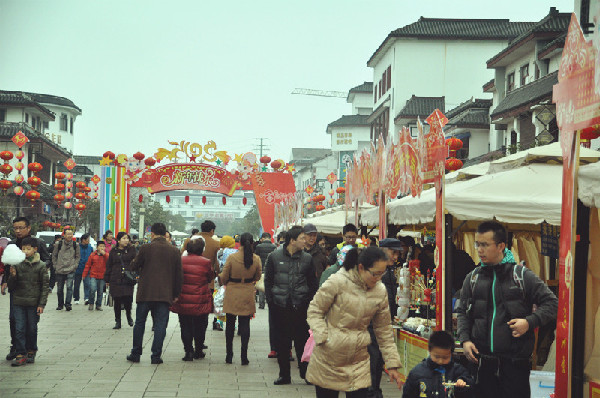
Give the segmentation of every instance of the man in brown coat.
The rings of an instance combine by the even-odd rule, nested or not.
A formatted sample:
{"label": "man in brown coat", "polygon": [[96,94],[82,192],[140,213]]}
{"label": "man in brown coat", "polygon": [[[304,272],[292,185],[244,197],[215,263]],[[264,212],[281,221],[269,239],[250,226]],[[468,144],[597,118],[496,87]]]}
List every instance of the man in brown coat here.
{"label": "man in brown coat", "polygon": [[131,354],[127,356],[127,360],[133,362],[139,362],[142,354],[143,339],[146,321],[149,311],[154,319],[154,337],[151,349],[151,364],[160,364],[164,361],[161,358],[163,342],[165,337],[170,305],[177,300],[182,288],[183,274],[180,253],[176,247],[168,243],[165,237],[166,231],[165,225],[161,223],[155,223],[151,228],[151,243],[142,246],[132,264],[132,270],[139,272],[139,281],[136,299],[136,318],[133,333],[133,345]]}
{"label": "man in brown coat", "polygon": [[[213,238],[216,227],[215,223],[209,220],[205,220],[201,225],[201,229],[200,236],[204,237],[205,243],[205,248],[202,256],[209,259],[211,262],[215,275],[218,275],[220,272],[220,266],[219,262],[217,258],[217,254],[220,248],[220,242]],[[213,330],[217,330],[221,331],[223,330],[221,326],[217,321],[216,316],[213,321]],[[209,284],[209,289],[214,289],[214,281]]]}

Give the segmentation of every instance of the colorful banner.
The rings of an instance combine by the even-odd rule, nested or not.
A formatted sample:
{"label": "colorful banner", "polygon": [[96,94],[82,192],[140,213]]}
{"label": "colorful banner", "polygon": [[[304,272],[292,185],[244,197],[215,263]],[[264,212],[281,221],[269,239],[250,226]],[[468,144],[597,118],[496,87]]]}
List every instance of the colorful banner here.
{"label": "colorful banner", "polygon": [[600,398],[600,383],[594,382],[595,381],[590,381],[589,384],[589,398]]}
{"label": "colorful banner", "polygon": [[254,173],[250,175],[257,205],[261,220],[263,230],[273,235],[275,231],[275,204],[288,201],[294,201],[296,189],[292,175],[289,173]]}
{"label": "colorful banner", "polygon": [[135,187],[146,187],[150,193],[153,193],[176,190],[205,190],[224,194],[231,197],[235,191],[244,187],[239,177],[220,167],[199,163],[185,163],[179,164],[173,163],[145,171],[140,179],[131,185]]}
{"label": "colorful banner", "polygon": [[346,178],[347,170],[352,162],[352,157],[353,151],[339,151],[339,171],[338,173],[339,177],[339,181],[338,186],[345,187]]}
{"label": "colorful banner", "polygon": [[108,230],[113,231],[114,235],[121,231],[129,232],[129,187],[124,177],[125,170],[123,167],[111,166],[102,166],[99,186],[100,196],[100,237]]}

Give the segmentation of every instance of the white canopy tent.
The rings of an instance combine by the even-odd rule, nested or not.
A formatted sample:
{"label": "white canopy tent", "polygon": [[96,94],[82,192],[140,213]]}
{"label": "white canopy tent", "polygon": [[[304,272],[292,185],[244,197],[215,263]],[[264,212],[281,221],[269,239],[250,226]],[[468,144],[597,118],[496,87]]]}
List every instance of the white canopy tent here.
{"label": "white canopy tent", "polygon": [[[561,216],[562,167],[557,165],[539,164],[531,164],[515,169],[487,175],[465,181],[459,181],[446,185],[445,205],[448,212],[458,218],[465,220],[481,220],[495,218],[502,222],[514,223],[537,224],[545,221],[550,224],[559,225]],[[421,197],[407,197],[388,203],[388,223],[400,225],[426,223],[433,221],[435,214],[435,191],[430,189],[422,193]],[[363,224],[378,225],[379,221],[378,208],[363,212],[362,218]]]}
{"label": "white canopy tent", "polygon": [[578,185],[578,194],[579,198],[586,206],[591,207],[600,208],[600,162],[588,165],[581,166],[579,170]]}
{"label": "white canopy tent", "polygon": [[[326,234],[334,235],[341,234],[343,226],[349,223],[354,223],[355,215],[354,209],[348,210],[346,219],[346,212],[342,206],[338,206],[338,207],[311,214],[301,220],[301,225],[304,225],[308,223],[314,224],[319,232]],[[364,204],[359,207],[359,216],[368,209],[374,208],[374,205]]]}

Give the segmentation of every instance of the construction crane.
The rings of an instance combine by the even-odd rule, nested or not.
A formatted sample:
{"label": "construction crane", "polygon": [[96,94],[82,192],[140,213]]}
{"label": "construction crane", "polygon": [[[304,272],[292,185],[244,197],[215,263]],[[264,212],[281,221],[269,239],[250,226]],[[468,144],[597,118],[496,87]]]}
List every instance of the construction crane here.
{"label": "construction crane", "polygon": [[295,88],[291,94],[316,96],[327,97],[344,98],[345,100],[348,96],[348,92],[332,91],[327,91],[311,89],[301,88]]}

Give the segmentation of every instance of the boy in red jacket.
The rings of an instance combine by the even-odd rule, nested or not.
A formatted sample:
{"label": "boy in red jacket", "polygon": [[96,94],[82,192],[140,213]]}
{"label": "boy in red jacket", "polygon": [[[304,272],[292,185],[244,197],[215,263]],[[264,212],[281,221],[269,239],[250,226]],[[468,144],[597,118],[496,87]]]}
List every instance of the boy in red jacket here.
{"label": "boy in red jacket", "polygon": [[94,303],[95,301],[96,310],[101,311],[103,293],[105,284],[104,277],[108,255],[105,250],[106,246],[104,241],[97,241],[97,250],[90,255],[83,271],[82,278],[85,278],[89,272],[90,278],[90,290],[88,306],[88,310],[92,311],[94,308]]}

